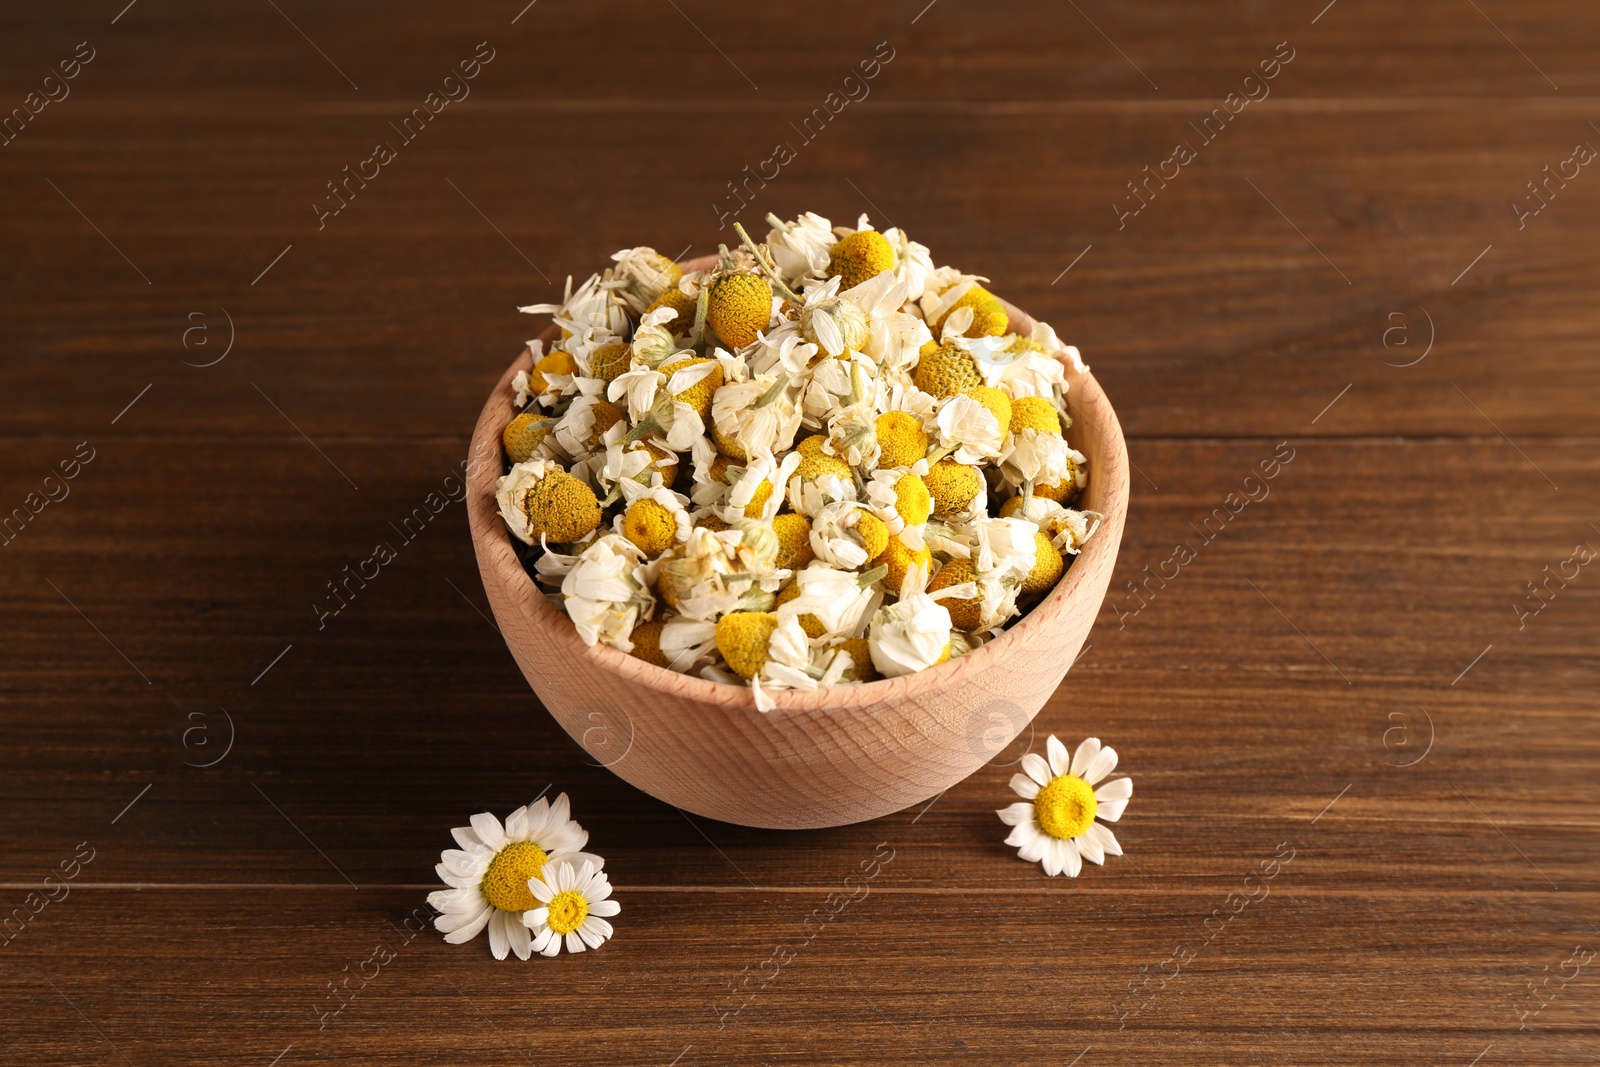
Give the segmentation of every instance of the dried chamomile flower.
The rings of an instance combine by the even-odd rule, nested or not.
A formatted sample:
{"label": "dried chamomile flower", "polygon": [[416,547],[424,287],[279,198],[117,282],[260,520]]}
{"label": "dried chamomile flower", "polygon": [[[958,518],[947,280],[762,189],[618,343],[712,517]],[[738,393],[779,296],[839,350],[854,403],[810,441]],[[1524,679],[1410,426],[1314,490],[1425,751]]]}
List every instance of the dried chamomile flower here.
{"label": "dried chamomile flower", "polygon": [[766,244],[772,264],[783,283],[795,290],[801,290],[807,283],[824,281],[830,274],[829,266],[831,250],[837,239],[829,220],[812,212],[807,212],[796,220],[787,222],[769,214],[767,220],[772,228],[767,235]]}
{"label": "dried chamomile flower", "polygon": [[875,230],[863,229],[840,238],[832,247],[827,271],[829,276],[839,276],[841,289],[851,289],[885,271],[891,271],[895,265],[895,252],[889,241]]}
{"label": "dried chamomile flower", "polygon": [[933,502],[933,514],[942,518],[961,517],[975,506],[982,508],[986,501],[986,482],[979,468],[949,458],[934,464],[923,478]]}
{"label": "dried chamomile flower", "polygon": [[801,415],[786,392],[786,378],[761,375],[746,381],[723,384],[716,392],[712,400],[710,415],[712,438],[719,451],[737,460],[746,460],[751,454],[779,453],[789,449],[801,424]]}
{"label": "dried chamomile flower", "polygon": [[1018,495],[1005,501],[1000,510],[1001,517],[1021,517],[1037,523],[1041,531],[1063,556],[1077,555],[1105,518],[1100,512],[1073,510],[1042,496],[1025,497]]}
{"label": "dried chamomile flower", "polygon": [[716,622],[716,641],[718,650],[730,668],[747,680],[755,678],[768,661],[768,641],[779,622],[778,616],[770,612],[745,611],[726,614]]}
{"label": "dried chamomile flower", "polygon": [[786,482],[788,502],[795,511],[808,516],[815,516],[826,504],[858,500],[855,475],[850,465],[838,456],[819,451],[809,455],[796,451],[790,455],[801,457]]}
{"label": "dried chamomile flower", "polygon": [[884,522],[855,501],[839,501],[823,505],[813,515],[810,536],[811,546],[817,558],[832,566],[852,570],[859,569],[878,556],[888,547],[890,534]]}
{"label": "dried chamomile flower", "polygon": [[595,493],[587,484],[573,477],[552,461],[535,459],[514,465],[497,483],[496,498],[502,516],[513,533],[525,543],[538,546],[543,538],[558,543],[574,542],[594,530],[601,522],[601,513]]}
{"label": "dried chamomile flower", "polygon": [[719,339],[736,350],[756,342],[759,333],[767,327],[771,319],[773,294],[771,284],[759,273],[753,270],[720,273],[709,283],[711,287],[705,322]]}
{"label": "dried chamomile flower", "polygon": [[553,433],[555,441],[567,456],[577,457],[585,455],[603,447],[606,432],[623,420],[623,412],[599,396],[578,396],[555,426]]}
{"label": "dried chamomile flower", "polygon": [[912,240],[901,229],[892,227],[883,234],[895,254],[895,272],[897,279],[905,287],[908,301],[920,301],[924,294],[927,284],[935,269],[928,247]]}
{"label": "dried chamomile flower", "polygon": [[813,639],[860,637],[884,597],[873,582],[862,583],[862,576],[848,570],[836,569],[821,563],[815,563],[795,573],[792,583],[778,597],[777,613],[780,619],[799,618],[802,629]]}
{"label": "dried chamomile flower", "polygon": [[636,624],[630,636],[632,647],[630,654],[653,665],[664,668],[670,667],[670,662],[662,650],[661,643],[662,631],[671,615],[659,610],[654,618]]}
{"label": "dried chamomile flower", "polygon": [[571,275],[567,277],[564,298],[559,304],[538,304],[519,307],[520,312],[534,314],[552,314],[569,324],[563,330],[570,330],[570,324],[599,327],[619,336],[625,335],[630,327],[627,305],[610,289],[602,286],[603,278],[601,274],[593,274],[574,291]]}
{"label": "dried chamomile flower", "polygon": [[907,577],[919,569],[927,571],[932,563],[931,551],[926,544],[913,550],[899,534],[888,537],[887,545],[883,552],[872,559],[872,563],[886,568],[881,583],[883,589],[891,593],[896,593],[904,587]]}
{"label": "dried chamomile flower", "polygon": [[[940,452],[962,463],[972,464],[999,458],[1006,435],[995,412],[979,398],[968,393],[950,397],[941,404],[936,420]],[[979,386],[970,392],[975,393],[987,387]]]}
{"label": "dried chamomile flower", "polygon": [[932,514],[932,496],[918,469],[925,472],[927,464],[919,462],[916,468],[908,469],[879,468],[866,486],[866,503],[873,513],[885,523],[891,533],[902,534],[909,528],[920,527]]}
{"label": "dried chamomile flower", "polygon": [[779,542],[779,546],[774,565],[784,569],[797,569],[806,566],[816,556],[810,542],[812,524],[806,517],[797,513],[787,512],[775,516],[771,521],[771,527]]}
{"label": "dried chamomile flower", "polygon": [[983,623],[982,601],[977,591],[976,575],[970,559],[955,558],[941,565],[930,581],[928,590],[930,594],[954,590],[948,595],[937,598],[948,610],[954,628],[963,631],[978,630]]}
{"label": "dried chamomile flower", "polygon": [[1009,317],[999,299],[972,279],[968,278],[940,292],[934,300],[934,308],[929,310],[929,297],[925,293],[922,304],[931,328],[937,334],[947,335],[952,332],[965,337],[999,336],[1004,334],[1009,324]]}
{"label": "dried chamomile flower", "polygon": [[692,526],[684,498],[665,488],[647,488],[634,481],[621,482],[622,495],[627,502],[626,510],[616,519],[616,530],[648,557],[654,558],[675,545],[688,540]]}
{"label": "dried chamomile flower", "polygon": [[783,493],[774,493],[774,486],[783,484],[804,461],[797,452],[789,452],[781,462],[768,454],[758,456],[747,463],[729,491],[726,506],[729,511],[739,511],[744,517],[772,520],[783,504]]}
{"label": "dried chamomile flower", "polygon": [[698,295],[684,291],[681,283],[666,290],[646,308],[642,322],[653,328],[664,331],[671,337],[688,337],[693,328],[697,312]]}
{"label": "dried chamomile flower", "polygon": [[619,251],[611,256],[616,265],[612,270],[612,283],[617,293],[636,314],[641,314],[664,294],[677,288],[683,275],[682,269],[675,263],[651,248],[643,246]]}
{"label": "dried chamomile flower", "polygon": [[880,609],[871,626],[869,637],[869,650],[874,665],[883,676],[893,678],[923,670],[946,661],[951,651],[952,623],[950,614],[945,606],[924,593],[914,593]]}
{"label": "dried chamomile flower", "polygon": [[626,652],[632,649],[629,638],[637,621],[654,611],[655,598],[651,591],[651,577],[642,552],[626,538],[606,534],[587,547],[562,582],[563,603],[581,638],[588,644],[605,643]]}
{"label": "dried chamomile flower", "polygon": [[984,379],[970,351],[957,340],[947,340],[937,344],[930,341],[922,350],[913,373],[913,380],[919,389],[936,397],[951,397],[966,393],[984,384]]}
{"label": "dried chamomile flower", "polygon": [[[507,459],[513,464],[525,462],[541,454],[541,445],[554,427],[557,420],[530,411],[518,415],[507,424],[502,434],[502,442]],[[544,458],[554,458],[545,454]]]}
{"label": "dried chamomile flower", "polygon": [[879,450],[878,464],[885,467],[909,467],[926,457],[930,442],[921,420],[911,413],[897,410],[884,413],[875,420],[875,437]]}

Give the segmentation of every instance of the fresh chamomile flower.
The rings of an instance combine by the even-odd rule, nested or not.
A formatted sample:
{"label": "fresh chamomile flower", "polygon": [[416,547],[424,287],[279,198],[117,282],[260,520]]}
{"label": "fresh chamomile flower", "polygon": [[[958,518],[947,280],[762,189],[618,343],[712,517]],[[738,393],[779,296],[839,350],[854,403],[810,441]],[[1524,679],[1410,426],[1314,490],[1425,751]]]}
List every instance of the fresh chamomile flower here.
{"label": "fresh chamomile flower", "polygon": [[1034,752],[1022,757],[1023,772],[1012,776],[1011,787],[1022,800],[996,812],[1002,822],[1014,828],[1004,843],[1018,848],[1019,857],[1028,862],[1040,862],[1048,875],[1078,876],[1083,858],[1100,865],[1107,855],[1123,855],[1121,846],[1107,824],[1119,820],[1132,793],[1132,780],[1125,777],[1102,782],[1117,766],[1117,752],[1094,737],[1083,741],[1069,759],[1066,747],[1052,734],[1047,741],[1048,761]]}
{"label": "fresh chamomile flower", "polygon": [[512,812],[503,826],[493,814],[481,813],[472,817],[469,826],[452,829],[452,834],[460,848],[445,850],[435,871],[450,888],[430,893],[427,903],[441,913],[434,922],[450,944],[461,944],[488,928],[491,951],[498,960],[513,952],[521,959],[529,959],[535,941],[521,922],[522,914],[540,906],[530,887],[530,880],[544,874],[548,865],[575,862],[601,869],[604,860],[582,851],[589,833],[570,817],[570,804],[564,792],[553,803],[543,798]]}
{"label": "fresh chamomile flower", "polygon": [[497,483],[496,498],[501,515],[514,535],[527,544],[539,545],[544,538],[559,543],[574,542],[595,529],[601,520],[601,510],[593,490],[584,482],[567,473],[554,461],[534,459],[514,465]]}
{"label": "fresh chamomile flower", "polygon": [[564,606],[582,640],[589,645],[604,643],[626,652],[631,651],[630,635],[636,623],[653,612],[656,600],[651,590],[652,576],[645,552],[628,538],[613,533],[598,538],[581,553],[577,562],[566,574],[561,585]]}
{"label": "fresh chamomile flower", "polygon": [[564,945],[569,954],[600,947],[614,932],[608,918],[620,913],[620,904],[611,898],[612,888],[607,877],[596,863],[586,860],[576,868],[565,859],[547,864],[544,876],[531,878],[527,887],[537,904],[523,914],[521,922],[531,935],[531,948],[546,956],[556,956]]}

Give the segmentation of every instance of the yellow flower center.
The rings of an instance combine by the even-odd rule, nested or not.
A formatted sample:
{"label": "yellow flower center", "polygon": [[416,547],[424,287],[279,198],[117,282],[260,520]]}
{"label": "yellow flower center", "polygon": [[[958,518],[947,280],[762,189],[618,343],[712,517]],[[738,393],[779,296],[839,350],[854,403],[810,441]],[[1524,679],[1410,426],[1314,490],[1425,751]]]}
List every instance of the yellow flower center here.
{"label": "yellow flower center", "polygon": [[588,916],[588,902],[578,891],[569,889],[557,893],[551,900],[548,906],[548,924],[551,930],[560,935],[565,935],[578,929]]}
{"label": "yellow flower center", "polygon": [[493,906],[503,911],[520,912],[536,908],[538,903],[528,888],[528,882],[531,877],[540,875],[548,857],[540,847],[529,841],[511,842],[496,855],[487,868],[481,883],[482,892]]}
{"label": "yellow flower center", "polygon": [[1057,839],[1072,839],[1081,836],[1093,822],[1097,809],[1097,802],[1092,789],[1083,779],[1072,775],[1062,775],[1055,778],[1039,792],[1035,800],[1036,818],[1044,832]]}

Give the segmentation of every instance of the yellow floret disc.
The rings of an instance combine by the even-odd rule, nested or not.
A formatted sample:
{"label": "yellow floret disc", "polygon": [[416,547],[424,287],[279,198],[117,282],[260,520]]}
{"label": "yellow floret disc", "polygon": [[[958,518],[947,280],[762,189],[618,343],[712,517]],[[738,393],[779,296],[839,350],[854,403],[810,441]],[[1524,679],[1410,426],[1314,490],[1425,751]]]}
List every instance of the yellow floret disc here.
{"label": "yellow floret disc", "polygon": [[866,512],[860,512],[857,517],[856,532],[870,561],[875,559],[885,551],[889,543],[890,536],[887,526],[878,517]]}
{"label": "yellow floret disc", "polygon": [[716,624],[715,639],[718,648],[729,667],[747,680],[756,676],[768,660],[768,641],[779,623],[776,614],[767,612],[738,612],[723,616]]}
{"label": "yellow floret disc", "polygon": [[981,385],[968,390],[967,394],[976,400],[995,416],[1001,437],[1007,433],[1011,425],[1013,405],[1010,399],[1002,390],[985,385]]}
{"label": "yellow floret disc", "polygon": [[981,286],[974,284],[931,326],[936,335],[940,333],[946,319],[958,308],[969,307],[973,310],[973,321],[963,335],[968,337],[999,336],[1005,334],[1009,324],[1009,318],[1000,300]]}
{"label": "yellow floret disc", "polygon": [[529,879],[541,874],[549,856],[532,841],[515,841],[506,845],[490,862],[481,880],[481,890],[492,906],[503,911],[522,912],[539,907],[528,886]]}
{"label": "yellow floret disc", "polygon": [[801,569],[815,557],[810,543],[811,523],[805,516],[795,513],[783,513],[772,519],[772,526],[780,545],[775,561],[775,566],[786,569]]}
{"label": "yellow floret disc", "polygon": [[895,258],[893,248],[882,234],[873,230],[864,230],[844,236],[833,246],[828,267],[828,275],[841,277],[840,290],[850,289],[893,267]]}
{"label": "yellow floret disc", "polygon": [[1024,595],[1038,593],[1051,589],[1063,574],[1065,566],[1061,556],[1049,539],[1043,533],[1035,532],[1035,563],[1032,569],[1022,582],[1021,590]]}
{"label": "yellow floret disc", "polygon": [[953,342],[948,342],[921,356],[913,374],[914,381],[918,388],[936,397],[949,397],[959,395],[983,384],[983,379],[971,354]]}
{"label": "yellow floret disc", "polygon": [[1062,436],[1059,414],[1053,402],[1043,397],[1029,396],[1012,401],[1010,428],[1013,433],[1019,433],[1025,429],[1033,429],[1041,433]]}
{"label": "yellow floret disc", "polygon": [[660,648],[661,632],[667,619],[667,615],[658,615],[656,618],[636,625],[630,636],[633,647],[631,654],[635,657],[657,666],[665,668],[669,666],[669,661]]}
{"label": "yellow floret disc", "polygon": [[927,485],[919,475],[908,474],[901,477],[895,484],[896,510],[904,521],[911,525],[919,525],[927,521],[932,512],[932,499]]}
{"label": "yellow floret disc", "polygon": [[551,541],[561,543],[571,542],[586,535],[600,524],[602,513],[593,490],[584,482],[562,471],[551,471],[528,492],[523,505],[535,542],[543,534]]}
{"label": "yellow floret disc", "polygon": [[[954,628],[964,631],[976,630],[981,624],[981,597],[958,599],[946,597],[938,601],[949,611]],[[974,570],[969,560],[954,558],[944,564],[929,582],[928,591],[932,593],[945,588],[974,580]]]}
{"label": "yellow floret disc", "polygon": [[978,468],[958,463],[948,459],[936,463],[924,480],[933,501],[933,512],[938,515],[951,515],[967,509],[983,487],[983,478]]}
{"label": "yellow floret disc", "polygon": [[883,553],[872,561],[875,565],[884,565],[888,570],[882,581],[883,588],[894,595],[898,595],[910,566],[931,566],[931,552],[926,546],[914,552],[898,537],[891,537]]}
{"label": "yellow floret disc", "polygon": [[510,421],[503,431],[502,440],[507,458],[514,464],[525,462],[531,458],[554,424],[554,420],[532,412],[523,412]]}
{"label": "yellow floret disc", "polygon": [[677,530],[676,518],[670,510],[654,500],[641,499],[628,506],[623,518],[623,535],[650,557],[657,556],[675,543]]}
{"label": "yellow floret disc", "polygon": [[891,411],[878,417],[876,421],[876,435],[880,450],[879,464],[883,467],[909,467],[926,456],[929,442],[920,419],[906,411]]}
{"label": "yellow floret disc", "polygon": [[758,332],[766,328],[771,317],[772,288],[764,278],[756,274],[732,274],[719,277],[714,283],[708,302],[707,323],[720,339],[733,348],[743,348],[756,340]]}
{"label": "yellow floret disc", "polygon": [[1067,840],[1082,836],[1093,823],[1097,810],[1097,801],[1089,784],[1075,775],[1063,775],[1055,778],[1040,790],[1034,801],[1035,813],[1040,828],[1051,837]]}

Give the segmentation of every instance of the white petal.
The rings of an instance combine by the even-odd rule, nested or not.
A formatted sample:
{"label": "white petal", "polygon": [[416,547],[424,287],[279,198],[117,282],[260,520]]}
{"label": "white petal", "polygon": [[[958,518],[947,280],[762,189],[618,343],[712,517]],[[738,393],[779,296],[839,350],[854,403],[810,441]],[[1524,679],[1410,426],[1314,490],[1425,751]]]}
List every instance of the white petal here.
{"label": "white petal", "polygon": [[1029,862],[1039,862],[1046,854],[1050,843],[1054,839],[1044,835],[1036,835],[1033,839],[1021,844],[1017,854],[1023,859]]}
{"label": "white petal", "polygon": [[576,932],[587,947],[591,948],[597,948],[604,942],[605,938],[592,928],[587,920]]}
{"label": "white petal", "polygon": [[1086,739],[1079,745],[1074,754],[1071,769],[1072,774],[1082,777],[1086,768],[1094,757],[1098,755],[1101,745],[1098,738],[1091,737]]}
{"label": "white petal", "polygon": [[1132,796],[1133,788],[1131,778],[1126,777],[1104,782],[1093,791],[1097,800],[1102,802],[1110,800],[1125,800]]}
{"label": "white petal", "polygon": [[1080,776],[1091,785],[1098,783],[1115,769],[1118,758],[1115,749],[1109,746],[1104,746],[1090,762]]}
{"label": "white petal", "polygon": [[1042,865],[1046,874],[1053,877],[1061,874],[1064,861],[1062,853],[1058,846],[1064,842],[1057,840],[1050,840],[1043,852]]}
{"label": "white petal", "polygon": [[1109,822],[1115,822],[1119,820],[1128,802],[1127,800],[1113,800],[1097,802],[1096,817]]}
{"label": "white petal", "polygon": [[452,836],[462,848],[471,851],[486,847],[470,827],[458,827],[451,830]]}
{"label": "white petal", "polygon": [[512,951],[520,960],[526,960],[530,957],[532,948],[532,936],[530,931],[523,923],[512,918],[506,924],[506,930]]}
{"label": "white petal", "polygon": [[436,865],[436,874],[445,884],[459,890],[469,890],[476,889],[480,886],[481,878],[477,876],[465,876],[452,873],[442,864]]}
{"label": "white petal", "polygon": [[1004,809],[999,809],[996,813],[1002,822],[1008,825],[1019,825],[1030,820],[1034,811],[1034,805],[1026,801],[1020,801],[1010,805]]}
{"label": "white petal", "polygon": [[493,814],[485,812],[472,816],[470,820],[472,827],[484,844],[497,851],[504,847],[506,840],[503,828],[500,822]]}
{"label": "white petal", "polygon": [[[1083,858],[1098,865],[1104,862],[1104,853],[1102,844],[1098,838],[1087,831],[1073,842]],[[1091,824],[1090,830],[1095,825]]]}
{"label": "white petal", "polygon": [[561,792],[550,806],[550,818],[552,823],[557,824],[567,823],[570,819],[570,803],[567,793]]}
{"label": "white petal", "polygon": [[507,957],[509,950],[509,940],[507,930],[507,920],[509,913],[503,911],[495,910],[488,924],[489,940],[492,953],[495,959],[502,960]]}
{"label": "white petal", "polygon": [[619,902],[612,900],[600,900],[589,904],[589,913],[594,916],[609,917],[617,915],[621,911]]}
{"label": "white petal", "polygon": [[[529,892],[540,902],[546,904],[554,897],[556,890],[550,883],[543,880],[538,876],[529,878]],[[548,863],[543,873],[551,873],[551,881],[555,880]]]}
{"label": "white petal", "polygon": [[565,947],[569,953],[577,953],[585,950],[585,946],[578,934],[574,931],[565,935]]}
{"label": "white petal", "polygon": [[435,920],[435,928],[443,933],[459,933],[469,927],[473,927],[473,931],[462,935],[461,940],[469,939],[482,929],[493,910],[488,904],[482,904],[479,908],[440,915]]}
{"label": "white petal", "polygon": [[444,939],[448,943],[461,944],[472,939],[480,933],[488,923],[494,912],[493,908],[485,907],[482,912],[465,925],[447,933]]}
{"label": "white petal", "polygon": [[526,808],[522,807],[512,812],[505,821],[505,831],[508,838],[514,841],[524,841],[528,839],[530,826]]}
{"label": "white petal", "polygon": [[1123,855],[1121,847],[1110,828],[1095,821],[1086,831],[1084,837],[1094,837],[1101,847],[1105,855],[1119,856]]}
{"label": "white petal", "polygon": [[1071,760],[1063,743],[1053,735],[1050,735],[1047,740],[1048,761],[1053,772],[1057,776],[1071,773]]}
{"label": "white petal", "polygon": [[580,930],[591,932],[599,935],[602,941],[613,936],[614,930],[611,924],[603,919],[590,917],[586,919]]}
{"label": "white petal", "polygon": [[554,957],[559,953],[561,942],[561,937],[547,928],[538,935],[534,944],[535,950],[548,957]]}
{"label": "white petal", "polygon": [[1041,786],[1047,785],[1051,779],[1050,768],[1044,758],[1035,753],[1030,752],[1022,757],[1021,763],[1023,770]]}
{"label": "white petal", "polygon": [[1068,877],[1077,877],[1081,869],[1081,859],[1079,851],[1072,840],[1064,840],[1060,842],[1063,846],[1064,872]]}
{"label": "white petal", "polygon": [[1026,774],[1013,774],[1010,785],[1014,792],[1025,800],[1030,801],[1036,797],[1040,790],[1041,786]]}
{"label": "white petal", "polygon": [[539,907],[523,913],[522,920],[525,926],[534,929],[547,925],[549,913],[548,907]]}

